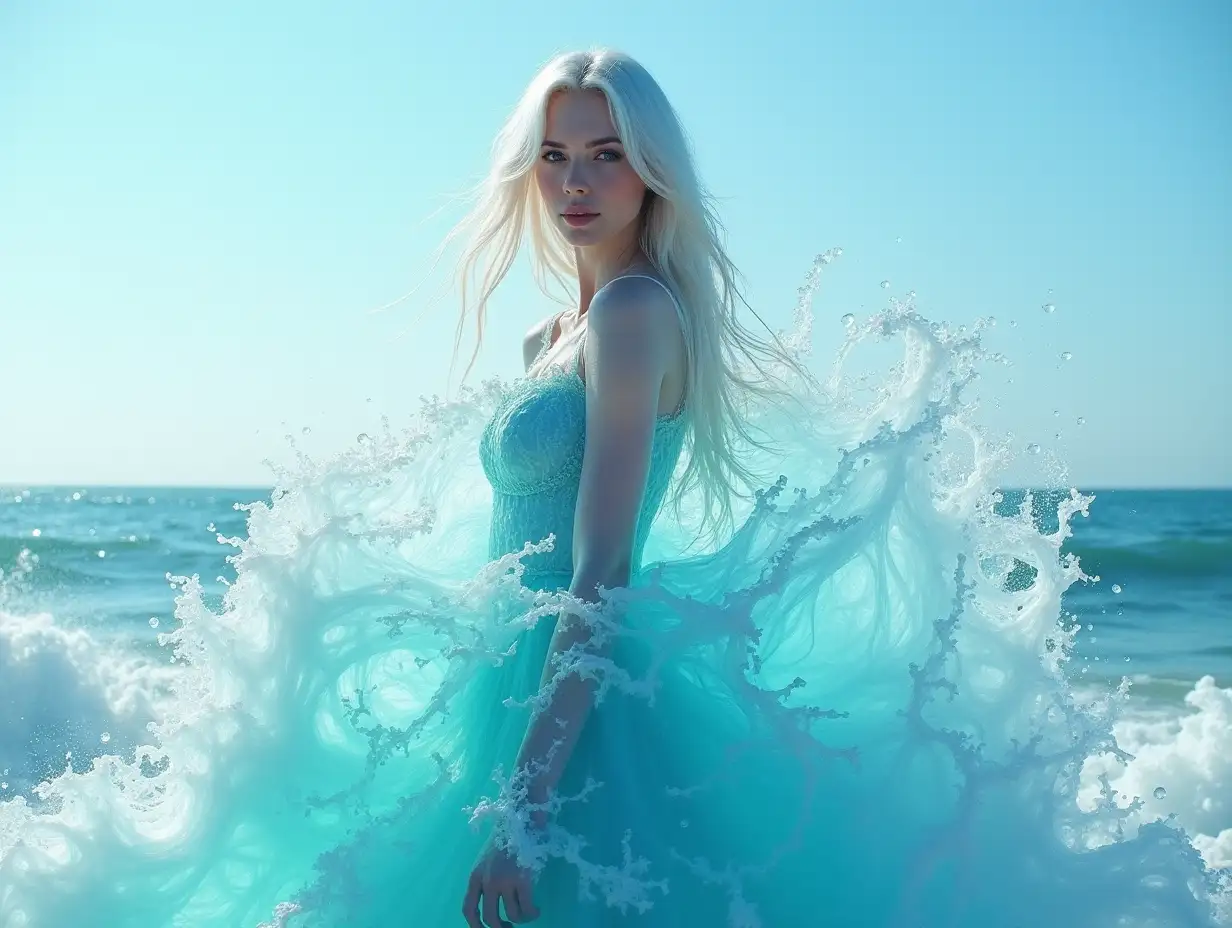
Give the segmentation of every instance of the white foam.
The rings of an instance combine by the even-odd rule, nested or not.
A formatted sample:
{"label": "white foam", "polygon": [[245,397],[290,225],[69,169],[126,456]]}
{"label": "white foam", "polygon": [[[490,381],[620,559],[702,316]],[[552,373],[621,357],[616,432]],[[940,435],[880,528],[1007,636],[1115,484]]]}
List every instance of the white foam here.
{"label": "white foam", "polygon": [[1184,699],[1189,711],[1146,705],[1130,700],[1125,713],[1114,727],[1118,745],[1133,758],[1124,762],[1110,754],[1088,759],[1084,766],[1080,805],[1092,809],[1100,792],[1100,774],[1106,775],[1122,806],[1137,806],[1124,821],[1132,834],[1143,824],[1172,816],[1186,830],[1210,867],[1232,867],[1232,689],[1220,689],[1211,676],[1202,677]]}
{"label": "white foam", "polygon": [[102,643],[86,629],[61,627],[49,613],[19,614],[0,611],[0,704],[6,707],[0,719],[0,770],[9,770],[0,798],[10,798],[54,772],[68,768],[70,753],[77,759],[79,769],[95,756],[124,753],[146,738],[145,727],[167,707],[169,686],[177,672],[172,666],[155,664],[151,658]]}

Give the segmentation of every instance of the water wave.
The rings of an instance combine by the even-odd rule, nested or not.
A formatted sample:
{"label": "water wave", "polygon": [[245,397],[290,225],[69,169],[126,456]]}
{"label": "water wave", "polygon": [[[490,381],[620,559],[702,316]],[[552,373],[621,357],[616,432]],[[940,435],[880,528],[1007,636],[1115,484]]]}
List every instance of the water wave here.
{"label": "water wave", "polygon": [[1223,537],[1210,540],[1193,538],[1158,540],[1138,544],[1107,547],[1081,545],[1074,548],[1074,553],[1080,557],[1088,572],[1107,577],[1147,576],[1162,578],[1209,577],[1226,576],[1232,563],[1232,538]]}
{"label": "water wave", "polygon": [[[454,401],[428,401],[405,431],[384,430],[323,462],[299,456],[268,501],[247,506],[247,534],[231,539],[235,577],[220,608],[209,607],[198,577],[177,577],[176,627],[161,637],[175,663],[130,655],[91,655],[89,634],[60,632],[49,618],[9,617],[0,632],[6,698],[58,688],[57,712],[86,726],[112,725],[129,743],[94,746],[88,769],[68,768],[0,804],[0,924],[7,926],[349,926],[451,923],[467,860],[466,813],[496,825],[538,869],[631,924],[675,904],[669,883],[718,922],[741,928],[815,917],[846,925],[1204,926],[1227,915],[1226,816],[1213,800],[1224,775],[1229,695],[1206,680],[1193,691],[1189,716],[1156,723],[1123,717],[1126,688],[1076,694],[1064,673],[1074,635],[1060,608],[1065,589],[1088,578],[1079,559],[1065,553],[1070,520],[1092,503],[1075,489],[1055,503],[1055,531],[1041,530],[1028,499],[1010,508],[996,488],[1011,452],[971,423],[978,369],[995,361],[979,344],[986,320],[970,329],[925,320],[910,303],[896,303],[850,330],[811,417],[760,409],[761,422],[778,441],[777,457],[759,461],[786,475],[745,505],[737,531],[714,550],[684,553],[697,507],[655,528],[644,573],[630,590],[613,592],[629,621],[602,625],[608,613],[531,583],[521,561],[551,538],[490,563],[486,551],[489,490],[474,456],[482,429],[510,387],[495,381]],[[540,669],[522,656],[559,611],[577,611],[629,645],[629,663],[591,666],[619,717],[641,724],[639,763],[671,762],[700,777],[649,800],[674,817],[638,817],[623,858],[580,846],[568,826],[633,797],[584,783],[562,805],[562,826],[537,839],[524,832],[518,783],[463,764],[518,706],[500,703],[511,675]],[[847,381],[843,366],[865,341],[897,343],[902,354],[871,394]],[[803,288],[791,342],[805,352],[812,324],[811,301],[828,253]],[[721,707],[738,705],[750,731],[733,734]],[[802,911],[801,886],[825,887],[815,906]],[[674,856],[637,851],[670,834]],[[734,752],[713,757],[712,734]],[[68,736],[49,735],[49,758]]]}

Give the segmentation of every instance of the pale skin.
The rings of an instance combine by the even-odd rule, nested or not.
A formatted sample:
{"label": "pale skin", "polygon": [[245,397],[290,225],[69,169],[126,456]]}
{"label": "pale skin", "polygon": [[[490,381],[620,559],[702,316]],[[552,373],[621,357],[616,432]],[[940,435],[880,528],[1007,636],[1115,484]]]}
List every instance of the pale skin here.
{"label": "pale skin", "polygon": [[[523,352],[528,376],[536,376],[572,360],[579,338],[585,333],[581,369],[586,388],[586,440],[574,523],[572,595],[596,603],[599,588],[613,589],[629,584],[635,531],[649,464],[656,417],[676,409],[682,399],[686,374],[684,341],[670,296],[654,282],[642,279],[612,280],[630,273],[657,275],[639,245],[640,213],[648,189],[627,159],[604,96],[599,91],[560,91],[549,101],[545,134],[533,176],[548,210],[574,250],[579,288],[577,309],[562,316],[557,327],[550,318],[536,325],[526,336]],[[593,703],[594,685],[573,674],[558,684],[548,708],[530,722],[516,762],[519,769],[537,769],[548,759],[553,743],[560,742],[549,763],[531,782],[529,800],[536,804],[547,801],[563,773]],[[493,928],[538,919],[531,874],[503,850],[489,842],[470,875],[462,909],[469,928]],[[561,621],[556,626],[542,678],[545,683],[554,675],[553,657],[590,637],[585,623]],[[563,215],[572,208],[599,214],[585,226],[570,225]],[[552,345],[542,360],[531,368],[547,325],[552,325]],[[532,821],[539,828],[545,823],[541,815]]]}

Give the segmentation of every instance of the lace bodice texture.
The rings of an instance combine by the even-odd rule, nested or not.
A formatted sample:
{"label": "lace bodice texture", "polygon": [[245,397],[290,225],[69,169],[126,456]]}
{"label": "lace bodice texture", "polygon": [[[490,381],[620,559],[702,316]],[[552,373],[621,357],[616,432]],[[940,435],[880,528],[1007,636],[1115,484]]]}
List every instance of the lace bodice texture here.
{"label": "lace bodice texture", "polygon": [[[585,384],[575,371],[559,370],[518,381],[499,405],[483,434],[480,449],[482,465],[494,492],[489,554],[493,559],[554,534],[554,549],[524,559],[528,572],[556,580],[566,587],[572,574],[573,524],[585,444],[586,424]],[[645,492],[639,513],[632,562],[635,571],[640,564],[641,552],[650,528],[667,491],[684,441],[686,412],[657,417]]]}
{"label": "lace bodice texture", "polygon": [[[555,536],[554,550],[524,558],[528,574],[538,575],[545,585],[568,586],[572,573],[573,526],[586,438],[586,388],[575,361],[571,366],[518,380],[499,404],[482,435],[480,453],[482,465],[493,490],[493,511],[488,553],[492,559],[523,548],[524,544]],[[682,448],[688,413],[682,408],[656,419],[646,486],[638,517],[632,556],[633,570],[638,569],[647,535],[666,494]],[[539,353],[541,358],[549,346],[554,323],[547,326]]]}

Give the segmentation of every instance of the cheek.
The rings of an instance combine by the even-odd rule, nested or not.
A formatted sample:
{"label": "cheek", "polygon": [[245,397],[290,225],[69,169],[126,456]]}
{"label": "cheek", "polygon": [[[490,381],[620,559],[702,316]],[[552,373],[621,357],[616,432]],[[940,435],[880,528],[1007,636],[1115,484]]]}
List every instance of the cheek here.
{"label": "cheek", "polygon": [[645,195],[646,187],[638,174],[630,166],[622,165],[620,170],[612,172],[607,193],[612,200],[620,202],[627,207],[630,212],[637,212],[641,207],[642,201]]}
{"label": "cheek", "polygon": [[550,180],[546,169],[547,165],[540,160],[533,169],[534,179],[540,193],[545,199],[550,201],[554,187]]}

